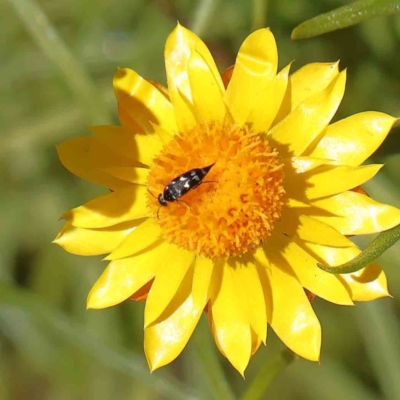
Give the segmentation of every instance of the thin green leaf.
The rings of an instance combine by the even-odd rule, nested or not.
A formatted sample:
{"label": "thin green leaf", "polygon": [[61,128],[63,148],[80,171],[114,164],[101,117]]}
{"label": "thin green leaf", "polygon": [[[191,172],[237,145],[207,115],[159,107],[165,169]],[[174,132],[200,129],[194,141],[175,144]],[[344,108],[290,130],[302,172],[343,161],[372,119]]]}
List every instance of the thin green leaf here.
{"label": "thin green leaf", "polygon": [[268,0],[253,0],[252,3],[252,31],[263,28],[266,26],[266,22],[268,5]]}
{"label": "thin green leaf", "polygon": [[365,267],[375,260],[389,248],[395,244],[400,238],[400,225],[381,233],[356,257],[352,260],[339,266],[333,267],[328,267],[318,263],[318,267],[327,272],[335,274],[344,274],[353,273]]}
{"label": "thin green leaf", "polygon": [[391,0],[361,0],[320,15],[304,22],[297,26],[292,32],[291,39],[302,39],[314,37],[326,33],[351,26],[373,17],[391,15],[400,12],[400,2]]}
{"label": "thin green leaf", "polygon": [[228,380],[223,370],[219,359],[216,350],[214,343],[212,343],[211,336],[203,320],[199,324],[193,336],[193,338],[197,355],[203,366],[203,370],[215,399],[234,400],[236,397],[232,390]]}
{"label": "thin green leaf", "polygon": [[[382,400],[358,375],[355,369],[347,365],[342,361],[339,360],[338,347],[336,347],[335,358],[330,358],[328,354],[324,355],[320,365],[316,363],[311,363],[304,360],[300,360],[290,368],[288,368],[285,374],[285,381],[292,392],[292,399],[322,400]],[[352,356],[346,354],[346,361]]]}
{"label": "thin green leaf", "polygon": [[243,400],[256,400],[264,398],[264,395],[272,380],[276,375],[286,369],[286,367],[294,361],[295,357],[294,353],[287,349],[285,349],[278,356],[274,361],[270,363],[266,363],[263,368],[260,369],[256,376],[249,385],[247,389],[241,398]]}
{"label": "thin green leaf", "polygon": [[0,343],[0,356],[2,361],[0,364],[0,398],[5,400],[12,399],[13,368],[12,370],[13,363],[12,356],[7,348],[7,344],[2,341]]}
{"label": "thin green leaf", "polygon": [[10,4],[12,5],[19,16],[26,29],[47,57],[59,68],[81,105],[90,123],[95,124],[106,123],[111,121],[111,115],[108,108],[103,101],[89,75],[81,63],[75,57],[60,36],[37,2],[33,0],[9,0]]}
{"label": "thin green leaf", "polygon": [[100,363],[140,381],[144,385],[151,388],[165,398],[186,400],[190,398],[194,400],[200,398],[189,388],[185,387],[180,383],[171,377],[167,378],[158,376],[150,375],[147,367],[144,362],[140,361],[136,355],[127,349],[119,350],[108,347],[82,325],[76,322],[54,309],[34,294],[29,291],[10,286],[0,285],[0,304],[9,304],[18,308],[46,326],[49,331],[53,332],[59,337],[72,346],[78,348],[83,352],[90,355]]}
{"label": "thin green leaf", "polygon": [[356,312],[356,316],[360,330],[361,336],[365,344],[365,348],[378,381],[383,392],[381,398],[392,399],[398,399],[400,391],[400,360],[399,356],[400,352],[400,326],[398,316],[393,301],[389,300],[379,300],[358,306]]}
{"label": "thin green leaf", "polygon": [[214,13],[219,2],[219,0],[199,0],[196,8],[194,14],[193,19],[189,27],[195,33],[200,36],[203,36],[212,20]]}

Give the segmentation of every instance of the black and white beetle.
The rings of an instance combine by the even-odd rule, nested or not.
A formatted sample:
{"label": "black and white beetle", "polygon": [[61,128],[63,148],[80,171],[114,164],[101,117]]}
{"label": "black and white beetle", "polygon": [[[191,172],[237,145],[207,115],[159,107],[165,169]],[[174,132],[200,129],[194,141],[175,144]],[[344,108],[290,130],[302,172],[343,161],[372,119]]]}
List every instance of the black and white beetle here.
{"label": "black and white beetle", "polygon": [[[167,202],[179,201],[178,199],[187,193],[201,184],[204,178],[215,164],[215,163],[202,168],[196,168],[188,171],[176,177],[167,183],[162,193],[158,195],[157,199],[161,207],[162,206],[167,206]],[[158,217],[158,211],[157,213],[157,219]],[[150,192],[154,197],[154,195]]]}

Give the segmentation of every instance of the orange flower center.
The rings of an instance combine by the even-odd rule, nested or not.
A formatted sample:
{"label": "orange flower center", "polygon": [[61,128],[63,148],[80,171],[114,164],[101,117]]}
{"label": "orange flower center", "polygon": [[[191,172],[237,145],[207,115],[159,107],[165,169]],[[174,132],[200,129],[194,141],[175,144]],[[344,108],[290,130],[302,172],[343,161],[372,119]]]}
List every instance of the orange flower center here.
{"label": "orange flower center", "polygon": [[271,235],[275,221],[280,218],[283,202],[283,165],[278,156],[278,152],[269,146],[262,133],[251,132],[245,127],[216,124],[200,125],[187,132],[179,134],[165,146],[163,150],[155,160],[149,175],[148,186],[151,193],[157,197],[162,193],[167,200],[166,185],[172,180],[193,169],[201,169],[214,163],[215,164],[197,187],[197,181],[190,179],[188,184],[185,179],[178,180],[174,189],[181,190],[184,183],[194,187],[176,201],[168,201],[164,207],[149,193],[149,205],[167,240],[195,253],[212,259],[225,258],[241,255],[256,248]]}

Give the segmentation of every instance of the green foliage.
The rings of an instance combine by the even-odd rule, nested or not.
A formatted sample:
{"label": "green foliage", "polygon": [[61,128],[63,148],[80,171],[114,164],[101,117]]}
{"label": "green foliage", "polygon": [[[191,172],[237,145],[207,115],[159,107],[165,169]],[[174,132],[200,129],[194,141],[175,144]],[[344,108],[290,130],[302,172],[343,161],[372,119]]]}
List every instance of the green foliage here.
{"label": "green foliage", "polygon": [[[268,348],[261,348],[252,361],[244,381],[216,351],[204,320],[185,351],[174,364],[149,375],[143,351],[143,304],[128,303],[112,309],[99,311],[85,311],[86,294],[105,266],[100,259],[72,256],[51,243],[63,223],[57,220],[62,213],[101,193],[102,189],[71,176],[59,163],[55,149],[56,143],[86,134],[85,127],[94,123],[116,122],[116,109],[111,82],[117,67],[130,67],[147,77],[164,83],[163,48],[167,36],[177,21],[200,32],[212,49],[221,70],[232,64],[239,45],[252,28],[264,23],[271,28],[277,38],[281,68],[295,58],[294,70],[308,62],[341,60],[341,68],[349,68],[347,93],[337,118],[370,108],[400,116],[400,52],[400,21],[398,16],[369,20],[351,28],[301,42],[290,41],[290,32],[300,23],[344,3],[328,0],[270,1],[269,5],[262,1],[221,0],[217,2],[184,0],[146,1],[142,0],[56,1],[9,0],[1,3],[2,29],[0,89],[2,93],[1,121],[0,172],[2,193],[0,200],[0,399],[111,399],[218,398],[218,393],[233,396],[225,384],[215,387],[225,374],[236,395],[244,394],[251,381],[269,361],[274,369],[283,346],[269,330]],[[277,377],[267,389],[268,399],[394,399],[399,396],[398,378],[399,325],[398,312],[400,292],[399,246],[395,246],[379,259],[389,278],[389,287],[395,298],[364,305],[355,309],[334,306],[317,299],[313,303],[325,329],[321,365],[298,360]],[[398,188],[400,179],[399,132],[396,128],[373,158],[388,165],[365,189],[375,198],[399,206]],[[259,396],[263,393],[262,380],[258,377],[252,390]],[[220,362],[210,374],[203,366],[215,364],[214,359]],[[269,379],[272,370],[262,372]],[[371,238],[359,243],[364,246]]]}
{"label": "green foliage", "polygon": [[319,35],[348,27],[362,22],[374,17],[392,15],[400,12],[400,2],[391,0],[360,0],[339,8],[327,13],[322,14],[303,23],[298,26],[292,31],[292,39],[301,39],[310,38]]}
{"label": "green foliage", "polygon": [[318,266],[324,271],[335,274],[347,274],[356,272],[366,267],[373,262],[386,251],[394,245],[400,238],[400,225],[396,227],[380,233],[359,255],[352,260],[339,266],[333,267],[328,267],[318,263]]}

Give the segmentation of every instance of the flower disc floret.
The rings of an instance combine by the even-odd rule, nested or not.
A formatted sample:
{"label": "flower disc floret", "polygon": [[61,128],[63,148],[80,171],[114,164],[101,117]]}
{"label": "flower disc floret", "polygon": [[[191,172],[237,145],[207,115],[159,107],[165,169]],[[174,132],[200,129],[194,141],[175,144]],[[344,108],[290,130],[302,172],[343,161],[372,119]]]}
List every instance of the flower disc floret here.
{"label": "flower disc floret", "polygon": [[158,221],[167,240],[195,253],[212,259],[225,258],[232,256],[239,256],[257,247],[270,236],[275,222],[279,218],[284,204],[283,173],[283,166],[276,150],[272,149],[260,133],[251,132],[248,128],[214,123],[209,125],[201,125],[189,131],[179,134],[167,145],[155,160],[149,175],[148,186],[152,193],[162,193],[166,184],[174,178],[189,170],[215,164],[200,186],[192,190],[179,201],[171,203],[161,209],[157,200],[149,194],[149,204],[155,217]]}

